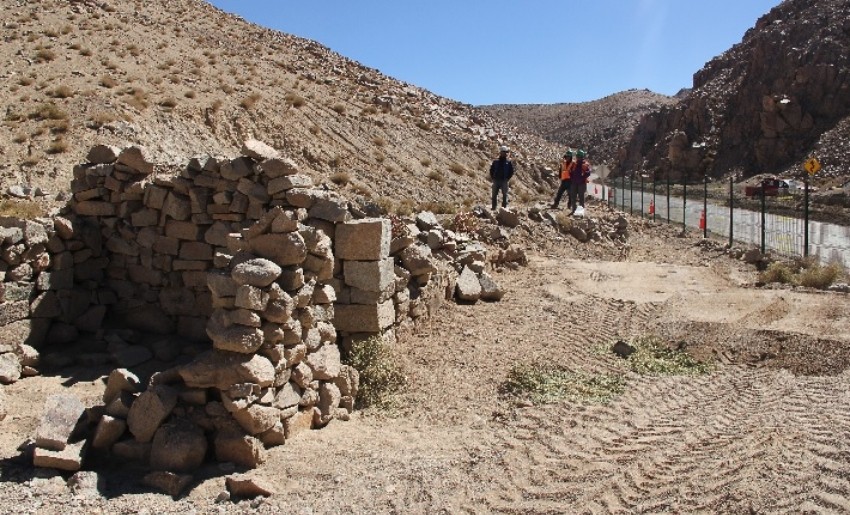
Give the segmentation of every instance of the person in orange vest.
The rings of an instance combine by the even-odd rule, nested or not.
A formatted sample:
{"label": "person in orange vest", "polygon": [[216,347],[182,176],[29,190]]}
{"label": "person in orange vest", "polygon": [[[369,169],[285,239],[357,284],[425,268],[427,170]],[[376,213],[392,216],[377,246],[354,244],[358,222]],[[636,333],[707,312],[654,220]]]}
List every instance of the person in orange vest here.
{"label": "person in orange vest", "polygon": [[[573,163],[573,153],[571,149],[568,149],[564,155],[561,163],[560,178],[561,182],[553,203],[550,209],[557,209],[560,201],[564,193],[569,191],[570,187],[570,169]],[[568,208],[571,208],[572,204],[568,203]]]}
{"label": "person in orange vest", "polygon": [[579,203],[583,209],[585,206],[585,199],[586,185],[591,174],[591,168],[590,163],[586,158],[586,152],[580,149],[576,153],[576,159],[572,164],[569,175],[570,177],[569,203],[571,207],[570,214],[574,214]]}

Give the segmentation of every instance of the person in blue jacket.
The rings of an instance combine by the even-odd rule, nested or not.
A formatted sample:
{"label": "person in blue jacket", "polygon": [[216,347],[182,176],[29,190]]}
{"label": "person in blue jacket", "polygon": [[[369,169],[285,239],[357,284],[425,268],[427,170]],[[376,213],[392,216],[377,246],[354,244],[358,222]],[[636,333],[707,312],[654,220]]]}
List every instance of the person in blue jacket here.
{"label": "person in blue jacket", "polygon": [[501,146],[500,151],[499,158],[492,162],[489,173],[492,184],[491,209],[495,211],[497,204],[498,191],[502,191],[502,207],[506,208],[508,204],[508,197],[509,181],[514,173],[514,164],[507,158],[511,150],[506,146]]}

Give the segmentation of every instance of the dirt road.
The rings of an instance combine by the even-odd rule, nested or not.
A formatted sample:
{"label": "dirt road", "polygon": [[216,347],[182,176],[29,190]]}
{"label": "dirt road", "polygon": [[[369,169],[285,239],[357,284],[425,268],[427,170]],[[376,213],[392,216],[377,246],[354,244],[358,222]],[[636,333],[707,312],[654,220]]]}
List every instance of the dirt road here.
{"label": "dirt road", "polygon": [[[30,378],[7,388],[14,415],[0,423],[1,512],[217,513],[246,512],[340,513],[474,513],[845,512],[850,511],[850,357],[850,301],[847,295],[753,288],[754,271],[727,258],[698,249],[691,240],[667,241],[645,236],[634,238],[629,261],[577,260],[570,241],[531,254],[530,266],[494,276],[508,292],[500,303],[444,306],[432,323],[403,338],[397,346],[412,384],[394,413],[367,412],[298,437],[271,451],[261,473],[278,491],[268,500],[215,503],[229,470],[210,465],[182,500],[151,493],[137,483],[138,471],[126,468],[101,470],[105,485],[91,498],[69,492],[61,476],[35,472],[15,460],[16,447],[32,434],[45,396],[70,381],[64,377]],[[499,393],[513,365],[541,360],[587,373],[619,374],[625,378],[625,391],[606,404],[565,401],[537,406]],[[629,370],[621,358],[604,351],[614,340],[654,333],[715,364],[707,375],[661,377],[643,376]],[[93,400],[101,391],[97,380],[75,382],[71,390]]]}

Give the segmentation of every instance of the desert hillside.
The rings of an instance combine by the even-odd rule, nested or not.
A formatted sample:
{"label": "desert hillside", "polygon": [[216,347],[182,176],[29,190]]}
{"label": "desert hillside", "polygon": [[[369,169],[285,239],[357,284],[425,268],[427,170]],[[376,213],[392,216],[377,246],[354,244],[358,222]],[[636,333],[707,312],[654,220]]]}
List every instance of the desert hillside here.
{"label": "desert hillside", "polygon": [[436,209],[487,198],[486,169],[501,143],[511,145],[520,168],[517,194],[529,198],[537,187],[541,169],[558,158],[557,149],[541,139],[521,134],[486,113],[391,78],[337,54],[315,42],[259,27],[198,0],[154,1],[112,0],[108,2],[2,0],[4,44],[0,50],[4,64],[0,99],[4,112],[4,131],[0,131],[0,184],[3,194],[39,189],[52,195],[67,190],[73,165],[80,162],[93,144],[144,144],[159,162],[185,161],[190,153],[202,151],[227,157],[235,155],[245,138],[259,138],[297,161],[303,171],[328,187],[347,190],[346,195],[376,202],[391,209],[416,203]]}
{"label": "desert hillside", "polygon": [[562,147],[583,148],[590,153],[595,162],[613,163],[616,159],[620,148],[625,145],[643,116],[667,106],[673,105],[678,101],[678,97],[669,97],[646,90],[631,90],[610,95],[596,101],[577,103],[511,105],[494,105],[481,107],[487,112],[532,134],[538,135]]}

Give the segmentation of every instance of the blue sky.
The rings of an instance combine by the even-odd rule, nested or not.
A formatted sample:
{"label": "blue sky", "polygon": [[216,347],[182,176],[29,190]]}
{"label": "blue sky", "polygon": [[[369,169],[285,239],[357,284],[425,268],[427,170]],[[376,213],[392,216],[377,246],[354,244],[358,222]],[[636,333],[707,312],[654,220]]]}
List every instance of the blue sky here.
{"label": "blue sky", "polygon": [[470,0],[208,0],[212,5],[264,26],[314,40],[341,54],[393,77],[425,88],[437,94],[474,105],[579,102],[594,100],[629,88],[646,89],[669,95],[692,85],[692,75],[707,62],[740,41],[761,15],[782,2],[775,0],[575,0],[478,1]]}

